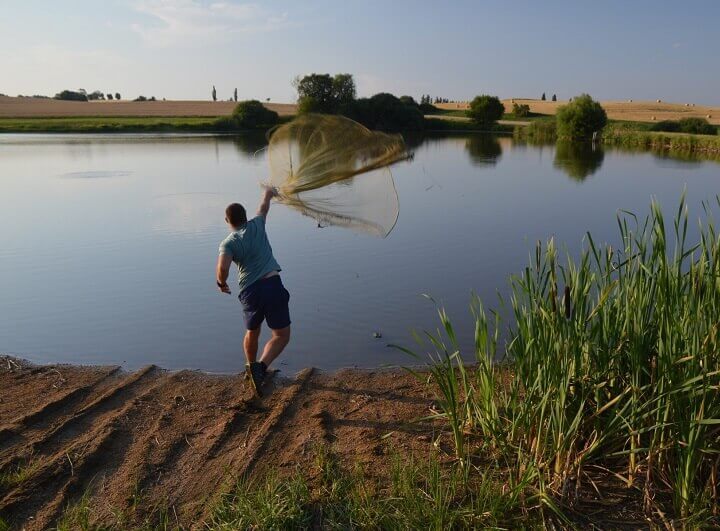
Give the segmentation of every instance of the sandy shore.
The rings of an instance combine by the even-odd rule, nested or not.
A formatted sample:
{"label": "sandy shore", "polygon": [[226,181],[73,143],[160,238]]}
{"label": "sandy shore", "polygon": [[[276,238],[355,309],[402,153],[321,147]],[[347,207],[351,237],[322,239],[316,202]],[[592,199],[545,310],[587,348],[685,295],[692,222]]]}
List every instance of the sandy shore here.
{"label": "sandy shore", "polygon": [[256,399],[242,376],[215,376],[193,371],[167,372],[153,365],[129,374],[116,367],[37,366],[9,357],[0,357],[0,474],[14,474],[15,480],[0,482],[0,516],[14,527],[38,530],[53,527],[64,510],[85,495],[89,501],[93,525],[112,521],[114,512],[126,511],[139,521],[160,505],[169,508],[180,526],[198,526],[206,518],[215,501],[236,476],[257,474],[269,467],[313,469],[312,447],[325,443],[346,463],[365,463],[369,472],[379,478],[388,470],[389,448],[419,454],[430,448],[432,425],[410,421],[426,415],[431,404],[426,386],[404,371],[345,370],[330,375],[308,368],[292,378],[275,376],[266,385],[264,398]]}

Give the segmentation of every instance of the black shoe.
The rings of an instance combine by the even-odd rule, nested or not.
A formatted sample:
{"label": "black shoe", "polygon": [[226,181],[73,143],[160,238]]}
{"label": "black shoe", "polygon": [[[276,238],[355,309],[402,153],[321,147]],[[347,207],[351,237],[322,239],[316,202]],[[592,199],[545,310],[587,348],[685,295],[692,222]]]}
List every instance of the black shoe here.
{"label": "black shoe", "polygon": [[267,372],[267,369],[265,364],[261,362],[254,362],[250,364],[250,380],[254,389],[256,396],[261,397],[263,396],[261,388],[264,379]]}

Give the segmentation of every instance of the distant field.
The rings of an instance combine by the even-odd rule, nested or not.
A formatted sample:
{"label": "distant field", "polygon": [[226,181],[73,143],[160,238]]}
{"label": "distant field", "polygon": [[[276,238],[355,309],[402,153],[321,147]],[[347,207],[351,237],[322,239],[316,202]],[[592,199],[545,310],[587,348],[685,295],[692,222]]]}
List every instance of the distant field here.
{"label": "distant field", "polygon": [[[720,107],[711,107],[699,105],[691,106],[674,103],[639,101],[606,101],[601,103],[609,118],[615,120],[647,122],[667,120],[677,120],[682,118],[691,117],[707,118],[712,124],[720,125]],[[516,99],[502,100],[507,112],[511,111],[513,102],[530,105],[530,111],[541,114],[554,115],[559,106],[568,103],[567,101],[544,101],[532,99]],[[467,109],[467,102],[458,103],[436,104],[438,108],[445,110],[458,110]]]}
{"label": "distant field", "polygon": [[[152,102],[114,101],[102,101],[80,102],[33,98],[20,98],[0,96],[0,118],[65,117],[96,117],[100,116],[121,117],[215,117],[230,115],[235,106],[235,102],[190,101],[156,101]],[[281,115],[291,115],[295,113],[296,108],[295,104],[272,103],[266,103],[265,106]]]}

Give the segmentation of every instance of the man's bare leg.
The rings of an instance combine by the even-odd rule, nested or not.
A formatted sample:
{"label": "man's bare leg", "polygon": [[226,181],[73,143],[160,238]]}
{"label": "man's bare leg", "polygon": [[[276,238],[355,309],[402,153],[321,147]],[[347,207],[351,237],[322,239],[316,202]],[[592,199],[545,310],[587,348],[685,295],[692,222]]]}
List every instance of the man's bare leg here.
{"label": "man's bare leg", "polygon": [[261,325],[256,329],[247,331],[244,337],[244,348],[246,359],[248,364],[255,362],[257,357],[258,345],[258,340],[260,335],[261,329]]}
{"label": "man's bare leg", "polygon": [[289,342],[290,338],[290,326],[284,328],[275,330],[271,329],[272,336],[265,346],[260,361],[265,364],[266,368],[280,355]]}

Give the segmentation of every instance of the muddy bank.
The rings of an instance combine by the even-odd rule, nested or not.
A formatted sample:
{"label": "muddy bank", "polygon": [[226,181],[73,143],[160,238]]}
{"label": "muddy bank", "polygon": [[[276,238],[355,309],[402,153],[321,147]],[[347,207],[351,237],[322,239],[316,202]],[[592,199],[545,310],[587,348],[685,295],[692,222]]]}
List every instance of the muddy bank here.
{"label": "muddy bank", "polygon": [[344,463],[361,463],[381,481],[391,449],[420,454],[428,451],[434,427],[426,422],[412,422],[428,413],[432,403],[426,386],[404,371],[345,370],[330,374],[307,368],[294,377],[274,376],[266,385],[264,398],[256,399],[242,376],[215,376],[193,371],[167,372],[153,365],[129,374],[116,367],[35,366],[13,358],[0,357],[0,515],[12,528],[43,529],[54,526],[64,510],[85,496],[93,524],[116,521],[118,510],[129,516],[128,527],[143,521],[161,506],[171,515],[173,523],[187,528],[201,526],[218,497],[238,475],[256,475],[269,468],[309,470],[313,465],[312,447],[327,445]]}

